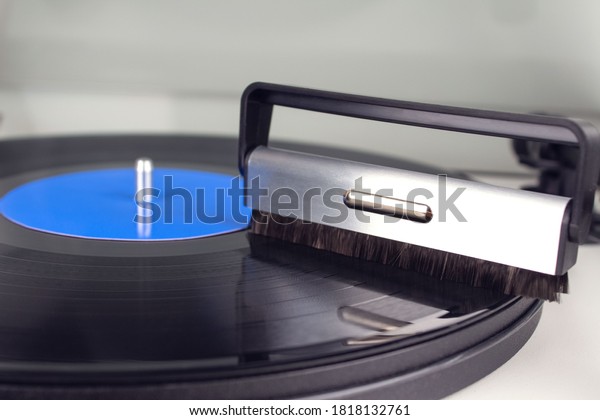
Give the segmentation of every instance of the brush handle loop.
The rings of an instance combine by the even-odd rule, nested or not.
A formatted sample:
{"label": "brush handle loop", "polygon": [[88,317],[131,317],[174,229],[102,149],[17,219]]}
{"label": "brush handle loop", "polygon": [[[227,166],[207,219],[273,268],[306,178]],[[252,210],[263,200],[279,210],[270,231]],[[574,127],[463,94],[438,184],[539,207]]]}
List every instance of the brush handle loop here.
{"label": "brush handle loop", "polygon": [[579,154],[576,179],[572,191],[572,203],[569,224],[569,240],[582,244],[585,240],[591,223],[593,204],[600,165],[600,136],[597,130],[589,123],[572,119],[528,114],[519,114],[436,105],[352,95],[257,82],[247,87],[242,96],[239,147],[239,167],[241,174],[246,175],[246,160],[249,153],[257,146],[267,146],[273,105],[364,119],[452,131],[567,145],[579,148]]}

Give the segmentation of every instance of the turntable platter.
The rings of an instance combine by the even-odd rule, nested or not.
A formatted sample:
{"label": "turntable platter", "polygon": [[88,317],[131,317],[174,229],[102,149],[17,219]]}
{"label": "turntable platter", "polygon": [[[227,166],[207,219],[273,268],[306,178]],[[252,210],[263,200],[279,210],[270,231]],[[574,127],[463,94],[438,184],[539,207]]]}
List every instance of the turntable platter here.
{"label": "turntable platter", "polygon": [[[0,216],[0,396],[7,398],[220,398],[249,399],[314,397],[321,398],[433,398],[445,396],[481,378],[509,359],[529,339],[541,314],[540,301],[511,297],[458,284],[446,284],[430,278],[251,236],[243,230],[200,238],[166,241],[101,240],[54,234],[26,227]],[[10,140],[0,143],[0,192],[2,196],[26,183],[66,173],[114,168],[132,164],[142,151],[159,166],[236,175],[236,143],[235,139],[194,136],[99,136],[82,138],[68,137]],[[436,170],[382,157],[314,147],[296,146],[304,151],[429,172]]]}

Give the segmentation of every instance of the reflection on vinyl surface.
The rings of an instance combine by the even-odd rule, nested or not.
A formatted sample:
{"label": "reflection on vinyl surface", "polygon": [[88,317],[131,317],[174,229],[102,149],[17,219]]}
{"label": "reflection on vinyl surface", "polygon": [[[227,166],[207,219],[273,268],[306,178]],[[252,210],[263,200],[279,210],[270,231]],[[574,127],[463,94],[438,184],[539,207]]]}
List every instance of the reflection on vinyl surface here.
{"label": "reflection on vinyl surface", "polygon": [[504,296],[460,285],[451,285],[372,264],[363,264],[348,258],[250,236],[252,247],[248,247],[246,233],[236,233],[241,246],[235,250],[164,259],[115,259],[47,255],[28,252],[26,258],[16,249],[3,249],[0,303],[0,360],[93,363],[195,360],[207,368],[225,365],[309,359],[330,354],[351,352],[357,348],[400,340],[455,325],[509,300]]}

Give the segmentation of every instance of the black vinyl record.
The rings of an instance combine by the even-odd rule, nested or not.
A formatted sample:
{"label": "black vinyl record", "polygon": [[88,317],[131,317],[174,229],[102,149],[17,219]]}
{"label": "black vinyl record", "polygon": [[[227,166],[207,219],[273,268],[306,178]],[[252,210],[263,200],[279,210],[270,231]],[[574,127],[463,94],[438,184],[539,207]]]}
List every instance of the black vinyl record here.
{"label": "black vinyl record", "polygon": [[[541,315],[541,302],[437,280],[373,264],[249,235],[245,230],[199,239],[148,242],[94,240],[46,233],[23,227],[0,216],[0,396],[6,398],[205,398],[218,399],[313,398],[440,398],[468,385],[494,370],[519,350],[533,332]],[[76,170],[130,165],[143,154],[160,165],[236,174],[236,140],[197,136],[128,136],[63,137],[7,140],[0,143],[0,196],[28,181]],[[436,169],[379,156],[311,146],[285,145],[296,150],[433,173]]]}

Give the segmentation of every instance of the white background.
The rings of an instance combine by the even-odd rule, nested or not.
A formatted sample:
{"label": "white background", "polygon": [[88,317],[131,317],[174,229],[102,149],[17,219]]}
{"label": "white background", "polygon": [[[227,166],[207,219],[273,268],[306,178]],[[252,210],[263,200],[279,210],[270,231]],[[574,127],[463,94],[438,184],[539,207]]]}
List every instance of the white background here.
{"label": "white background", "polygon": [[[525,112],[540,111],[595,118],[600,115],[600,32],[597,28],[600,3],[593,0],[476,0],[432,1],[390,0],[220,1],[176,0],[0,0],[0,112],[4,113],[0,136],[73,132],[165,131],[236,134],[240,93],[247,84],[258,80],[407,100]],[[507,141],[355,121],[277,109],[273,130],[273,136],[342,145],[394,154],[440,165],[447,169],[468,168],[502,171],[523,169],[516,166]]]}

